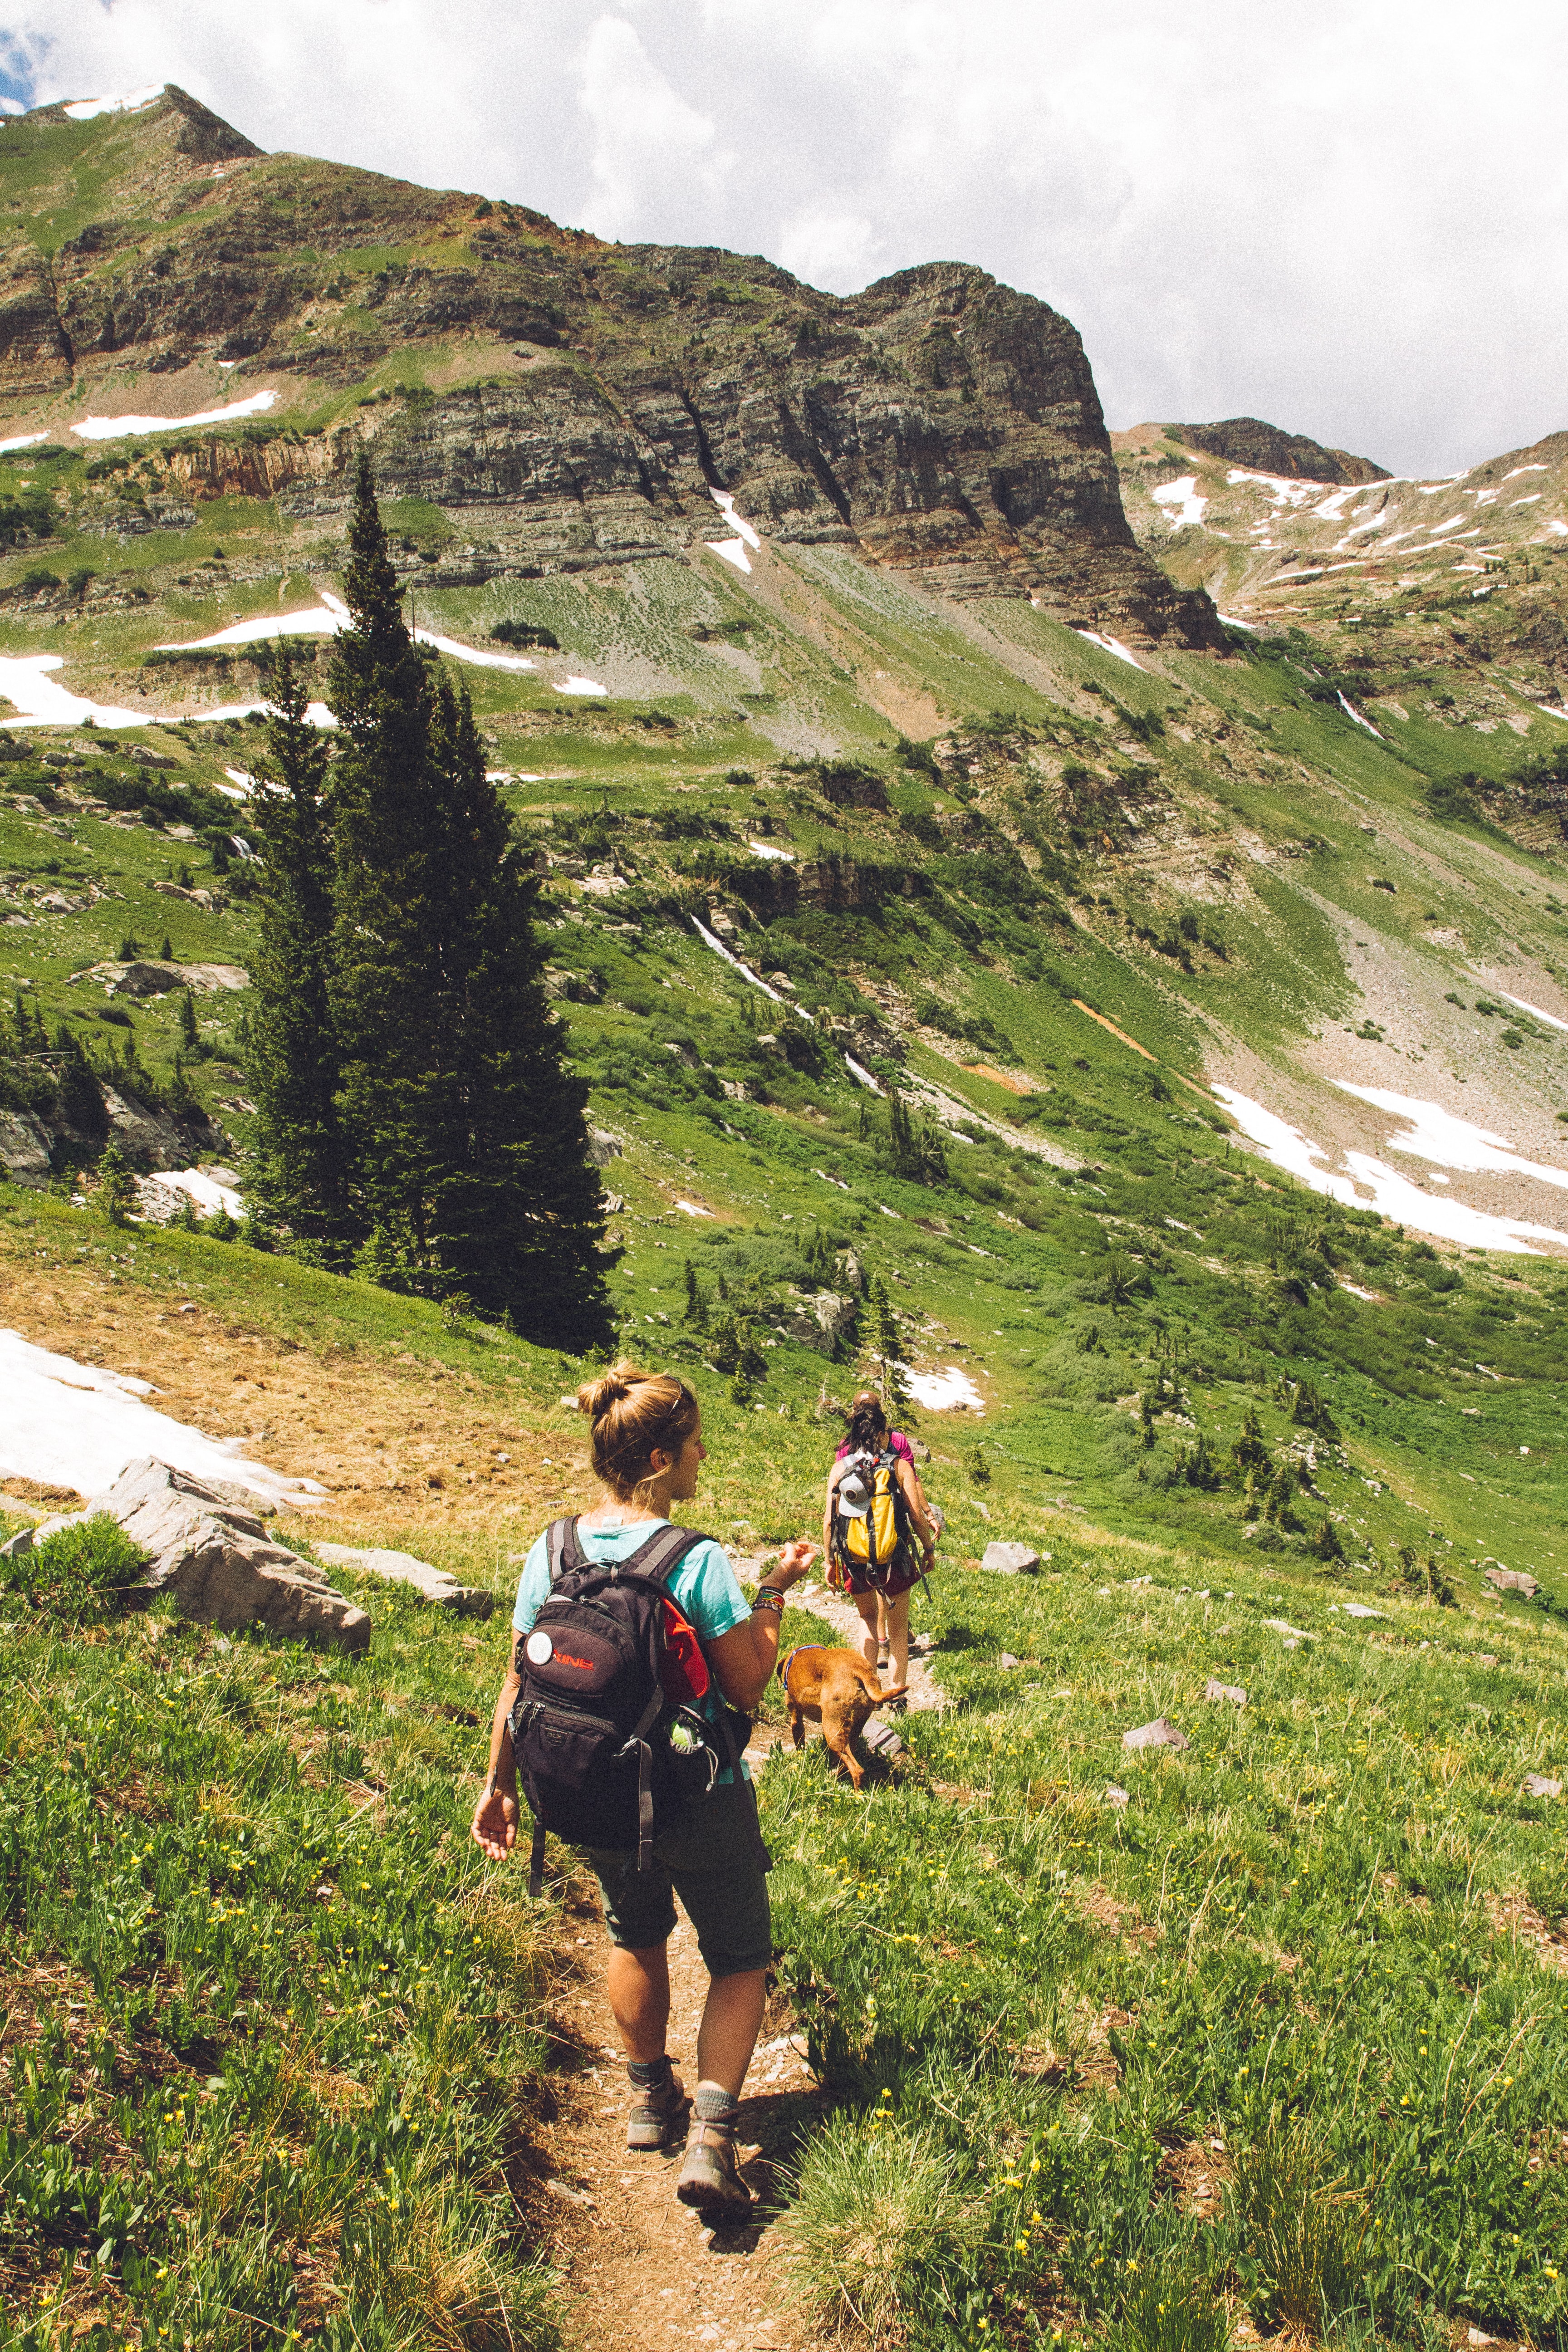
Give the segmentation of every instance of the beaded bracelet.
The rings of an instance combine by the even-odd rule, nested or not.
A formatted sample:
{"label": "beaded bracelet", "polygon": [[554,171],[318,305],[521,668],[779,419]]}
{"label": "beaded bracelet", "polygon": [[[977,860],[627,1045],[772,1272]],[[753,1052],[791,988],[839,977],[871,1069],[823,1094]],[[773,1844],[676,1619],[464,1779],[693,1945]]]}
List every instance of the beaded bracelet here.
{"label": "beaded bracelet", "polygon": [[759,1607],[774,1610],[782,1619],[785,1605],[785,1595],[776,1588],[763,1585],[758,1589],[752,1603],[753,1610]]}

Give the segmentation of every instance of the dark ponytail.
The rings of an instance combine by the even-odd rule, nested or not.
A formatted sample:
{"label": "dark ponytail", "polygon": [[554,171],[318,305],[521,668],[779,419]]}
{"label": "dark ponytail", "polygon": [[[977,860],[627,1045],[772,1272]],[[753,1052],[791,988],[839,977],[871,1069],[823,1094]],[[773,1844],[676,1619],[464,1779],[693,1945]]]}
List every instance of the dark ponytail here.
{"label": "dark ponytail", "polygon": [[851,1406],[847,1433],[847,1442],[852,1451],[880,1452],[885,1449],[889,1434],[889,1426],[881,1399],[876,1392],[868,1391],[858,1394]]}

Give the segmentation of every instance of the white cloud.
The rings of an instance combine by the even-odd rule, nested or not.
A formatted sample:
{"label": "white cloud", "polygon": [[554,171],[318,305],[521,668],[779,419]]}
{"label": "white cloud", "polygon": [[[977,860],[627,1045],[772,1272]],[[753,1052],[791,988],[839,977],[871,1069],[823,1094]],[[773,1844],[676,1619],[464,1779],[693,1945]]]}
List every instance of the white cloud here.
{"label": "white cloud", "polygon": [[650,60],[637,30],[622,17],[605,16],[593,24],[582,50],[578,103],[594,134],[590,160],[595,191],[584,217],[599,235],[634,240],[647,235],[642,224],[651,215],[687,222],[680,242],[712,243],[708,219],[723,212],[731,158],[715,148],[715,121],[685,100]]}
{"label": "white cloud", "polygon": [[773,259],[813,287],[840,292],[858,290],[879,275],[879,241],[871,222],[858,214],[808,208],[781,221]]}
{"label": "white cloud", "polygon": [[1484,25],[1454,0],[1214,1],[1184,12],[1138,0],[276,0],[248,12],[160,0],[13,0],[0,57],[42,97],[81,98],[169,78],[267,145],[324,154],[438,185],[476,187],[623,239],[711,243],[766,255],[835,289],[926,258],[968,259],[1062,309],[1080,329],[1113,421],[1256,413],[1412,471],[1450,471],[1563,425],[1560,356],[1551,321],[1568,219],[1568,182],[1552,171],[1568,16],[1549,0],[1495,0]]}

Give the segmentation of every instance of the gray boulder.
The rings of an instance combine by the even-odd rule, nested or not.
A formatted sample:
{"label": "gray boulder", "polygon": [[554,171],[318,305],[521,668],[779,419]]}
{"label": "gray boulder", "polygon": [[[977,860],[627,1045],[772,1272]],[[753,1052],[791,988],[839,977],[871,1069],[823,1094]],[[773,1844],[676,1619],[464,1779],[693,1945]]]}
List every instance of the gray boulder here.
{"label": "gray boulder", "polygon": [[1553,1800],[1561,1798],[1563,1791],[1562,1780],[1532,1773],[1524,1777],[1523,1793],[1536,1799]]}
{"label": "gray boulder", "polygon": [[288,1638],[321,1637],[352,1653],[368,1648],[372,1625],[367,1615],[332,1588],[317,1567],[268,1538],[249,1490],[226,1481],[205,1482],[149,1457],[129,1464],[112,1486],[89,1507],[113,1515],[130,1538],[152,1556],[152,1565],[138,1592],[148,1598],[169,1591],[182,1615],[228,1633],[257,1624]]}
{"label": "gray boulder", "polygon": [[26,1113],[0,1109],[0,1166],[15,1181],[39,1186],[47,1182],[52,1168],[49,1137],[37,1119]]}
{"label": "gray boulder", "polygon": [[448,1573],[407,1553],[389,1549],[360,1549],[323,1543],[316,1547],[320,1558],[331,1567],[366,1573],[409,1587],[426,1601],[457,1615],[489,1618],[496,1606],[495,1595],[488,1590],[463,1586]]}
{"label": "gray boulder", "polygon": [[1211,1677],[1206,1684],[1205,1695],[1205,1700],[1211,1703],[1228,1702],[1237,1706],[1244,1706],[1247,1700],[1247,1694],[1243,1686],[1227,1685]]}
{"label": "gray boulder", "polygon": [[785,1335],[820,1353],[832,1356],[839,1339],[853,1330],[858,1314],[857,1300],[827,1289],[808,1293],[792,1287],[791,1297],[796,1303],[784,1316],[781,1327]]}
{"label": "gray boulder", "polygon": [[993,1539],[985,1548],[981,1563],[982,1569],[988,1572],[1009,1575],[1017,1575],[1037,1572],[1041,1562],[1038,1552],[1023,1543]]}
{"label": "gray boulder", "polygon": [[1167,1746],[1179,1751],[1190,1748],[1191,1743],[1187,1736],[1168,1719],[1163,1717],[1144,1726],[1129,1730],[1122,1735],[1123,1750],[1136,1750]]}
{"label": "gray boulder", "polygon": [[1535,1596],[1541,1590],[1538,1580],[1531,1574],[1494,1565],[1487,1568],[1484,1572],[1486,1582],[1498,1591],[1516,1592],[1527,1598]]}

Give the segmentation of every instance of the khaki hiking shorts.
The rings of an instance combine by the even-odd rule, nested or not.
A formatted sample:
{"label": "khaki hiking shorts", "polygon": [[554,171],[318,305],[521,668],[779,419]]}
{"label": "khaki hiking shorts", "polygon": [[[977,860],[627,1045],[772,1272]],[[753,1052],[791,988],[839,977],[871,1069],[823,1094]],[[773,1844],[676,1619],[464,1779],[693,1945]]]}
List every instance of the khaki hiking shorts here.
{"label": "khaki hiking shorts", "polygon": [[665,1944],[677,1924],[674,1895],[678,1895],[697,1935],[700,1957],[710,1976],[720,1978],[766,1969],[772,1957],[771,1916],[764,1860],[756,1826],[754,1792],[749,1781],[722,1781],[654,1839],[651,1870],[639,1875],[635,1851],[580,1849],[598,1881],[607,1930],[615,1946],[637,1952]]}

